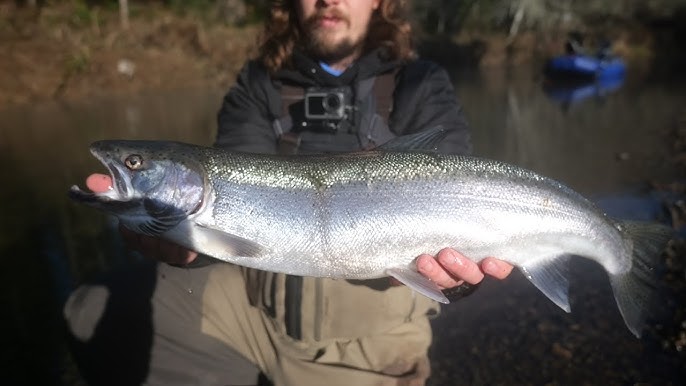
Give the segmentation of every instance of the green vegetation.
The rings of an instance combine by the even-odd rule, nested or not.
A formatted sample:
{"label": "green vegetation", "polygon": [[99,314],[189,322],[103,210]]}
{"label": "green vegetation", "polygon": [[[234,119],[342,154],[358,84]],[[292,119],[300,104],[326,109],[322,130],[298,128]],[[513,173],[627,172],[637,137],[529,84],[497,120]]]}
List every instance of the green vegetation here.
{"label": "green vegetation", "polygon": [[70,75],[81,73],[88,69],[90,62],[90,55],[87,49],[83,49],[72,53],[68,59],[66,65],[66,73]]}

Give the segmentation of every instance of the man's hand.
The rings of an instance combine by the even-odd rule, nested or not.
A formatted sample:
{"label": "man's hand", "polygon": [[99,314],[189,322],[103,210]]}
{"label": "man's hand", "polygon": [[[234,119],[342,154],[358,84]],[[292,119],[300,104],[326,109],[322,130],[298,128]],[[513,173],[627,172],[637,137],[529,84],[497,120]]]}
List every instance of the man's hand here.
{"label": "man's hand", "polygon": [[509,263],[490,257],[483,260],[479,264],[475,263],[453,249],[445,248],[439,252],[435,258],[430,255],[422,255],[417,258],[416,263],[418,272],[422,274],[437,284],[442,289],[446,289],[455,287],[464,283],[477,284],[482,281],[486,274],[499,279],[504,279],[509,275],[513,268]]}
{"label": "man's hand", "polygon": [[128,247],[141,253],[146,257],[173,265],[184,266],[194,261],[198,256],[197,252],[192,251],[173,243],[157,237],[152,237],[134,232],[120,225],[119,229]]}

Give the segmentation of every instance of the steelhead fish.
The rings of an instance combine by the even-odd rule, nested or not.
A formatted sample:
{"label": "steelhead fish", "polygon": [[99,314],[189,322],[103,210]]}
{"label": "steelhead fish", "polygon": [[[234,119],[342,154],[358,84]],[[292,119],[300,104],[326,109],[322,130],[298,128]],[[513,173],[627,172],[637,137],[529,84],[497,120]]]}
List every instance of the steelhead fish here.
{"label": "steelhead fish", "polygon": [[242,153],[175,142],[106,140],[93,143],[89,149],[110,171],[114,188],[104,193],[92,193],[72,186],[71,198],[117,216],[123,225],[136,232],[161,237],[220,260],[249,267],[295,275],[355,279],[365,279],[392,276],[417,291],[440,302],[449,303],[436,284],[417,273],[413,259],[424,253],[434,254],[443,247],[452,247],[477,262],[490,255],[516,265],[526,277],[554,303],[570,313],[566,264],[570,256],[577,255],[596,261],[607,271],[619,309],[629,329],[639,337],[655,286],[652,269],[673,230],[660,224],[617,221],[606,216],[588,200],[558,182],[519,167],[493,160],[420,151],[444,135],[430,130],[420,134],[398,138],[376,151],[344,154],[283,156]]}

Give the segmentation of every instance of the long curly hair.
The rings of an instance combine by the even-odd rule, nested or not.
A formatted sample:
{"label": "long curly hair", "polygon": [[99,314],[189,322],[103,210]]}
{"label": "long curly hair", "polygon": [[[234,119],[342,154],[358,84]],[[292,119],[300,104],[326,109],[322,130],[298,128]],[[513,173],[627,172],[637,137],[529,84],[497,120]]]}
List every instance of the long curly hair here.
{"label": "long curly hair", "polygon": [[[364,52],[368,52],[379,47],[386,47],[385,52],[388,60],[410,60],[416,57],[413,44],[411,24],[406,16],[406,0],[380,0],[379,7],[373,12],[365,42]],[[289,66],[292,53],[303,35],[297,17],[294,0],[273,0],[264,28],[260,38],[258,58],[269,71],[273,73],[284,67]]]}

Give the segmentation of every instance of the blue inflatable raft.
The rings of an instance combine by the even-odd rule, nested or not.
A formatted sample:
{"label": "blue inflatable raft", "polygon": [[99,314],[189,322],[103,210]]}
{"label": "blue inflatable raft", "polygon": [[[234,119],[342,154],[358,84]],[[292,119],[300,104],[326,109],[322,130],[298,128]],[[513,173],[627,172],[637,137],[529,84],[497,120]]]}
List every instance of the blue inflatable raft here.
{"label": "blue inflatable raft", "polygon": [[553,79],[571,79],[602,80],[606,81],[623,79],[626,70],[626,66],[623,60],[617,57],[602,58],[590,55],[574,54],[572,55],[564,55],[551,58],[546,64],[545,69],[546,76]]}

